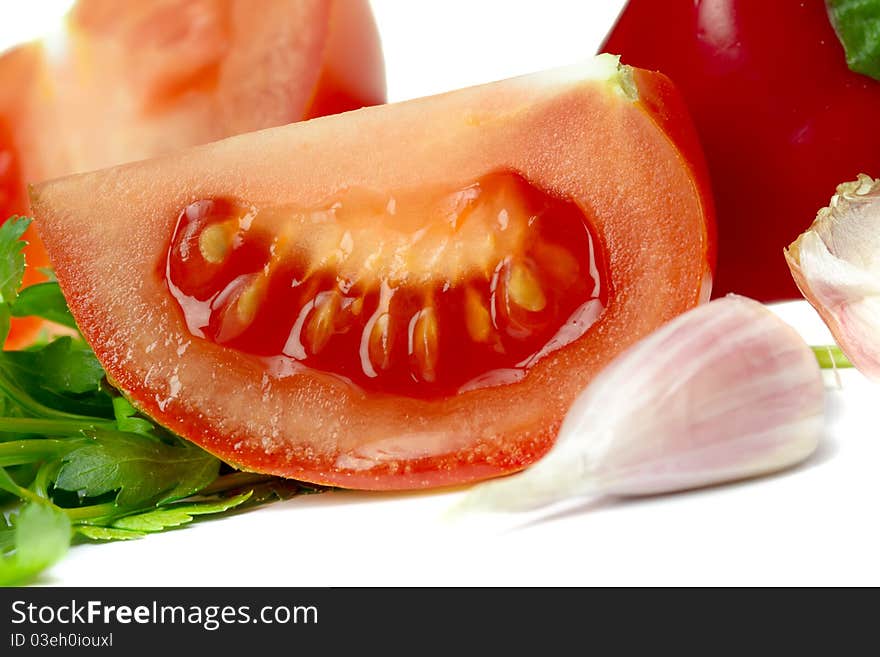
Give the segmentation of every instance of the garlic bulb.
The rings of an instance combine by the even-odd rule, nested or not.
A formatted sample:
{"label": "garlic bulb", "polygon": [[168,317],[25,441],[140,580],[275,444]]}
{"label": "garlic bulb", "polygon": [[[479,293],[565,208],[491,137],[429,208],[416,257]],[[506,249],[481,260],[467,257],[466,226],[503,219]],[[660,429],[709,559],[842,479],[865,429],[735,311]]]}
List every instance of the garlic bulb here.
{"label": "garlic bulb", "polygon": [[862,174],[858,180],[840,185],[829,206],[820,210],[812,226],[786,250],[785,255],[797,285],[828,326],[842,350],[857,368],[872,379],[880,380],[880,180],[875,181]]}
{"label": "garlic bulb", "polygon": [[464,498],[463,508],[524,509],[541,506],[573,496],[638,495],[672,492],[752,477],[785,468],[805,460],[816,448],[823,430],[824,392],[820,371],[812,351],[792,328],[759,303],[740,296],[729,296],[697,308],[672,321],[625,352],[600,373],[575,402],[564,421],[557,440],[546,456],[524,472],[477,486]]}

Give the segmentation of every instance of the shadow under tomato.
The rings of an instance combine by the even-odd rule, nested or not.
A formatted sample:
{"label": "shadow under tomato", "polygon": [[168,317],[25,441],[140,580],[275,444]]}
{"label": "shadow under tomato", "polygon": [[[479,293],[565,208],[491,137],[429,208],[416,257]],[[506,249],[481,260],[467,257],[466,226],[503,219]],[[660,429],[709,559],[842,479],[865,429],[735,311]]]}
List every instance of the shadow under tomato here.
{"label": "shadow under tomato", "polygon": [[791,468],[757,477],[748,478],[737,481],[664,494],[627,497],[610,496],[593,498],[585,498],[580,502],[573,500],[566,502],[564,508],[548,512],[537,517],[532,516],[526,521],[512,525],[502,533],[507,534],[537,527],[552,522],[569,519],[604,511],[660,503],[668,499],[689,496],[711,495],[720,489],[734,490],[743,487],[747,487],[763,480],[788,478],[821,465],[831,460],[839,450],[836,438],[827,434],[820,443],[816,451],[805,461]]}

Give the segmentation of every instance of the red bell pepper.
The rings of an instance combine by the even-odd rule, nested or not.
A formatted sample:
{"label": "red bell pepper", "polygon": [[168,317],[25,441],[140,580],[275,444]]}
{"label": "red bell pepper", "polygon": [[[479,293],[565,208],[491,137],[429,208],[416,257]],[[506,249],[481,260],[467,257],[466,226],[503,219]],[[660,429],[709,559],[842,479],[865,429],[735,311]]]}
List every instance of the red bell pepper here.
{"label": "red bell pepper", "polygon": [[[715,297],[734,291],[763,300],[799,297],[781,250],[808,226],[841,181],[854,179],[861,172],[880,176],[880,81],[849,70],[846,57],[823,0],[630,0],[601,50],[622,55],[623,63],[661,71],[671,77],[689,104],[708,160],[718,211],[719,250],[714,293]],[[853,34],[865,36],[866,15],[849,17],[845,0],[830,0],[841,36],[848,36],[839,23],[852,18]],[[867,61],[879,61],[871,52]]]}

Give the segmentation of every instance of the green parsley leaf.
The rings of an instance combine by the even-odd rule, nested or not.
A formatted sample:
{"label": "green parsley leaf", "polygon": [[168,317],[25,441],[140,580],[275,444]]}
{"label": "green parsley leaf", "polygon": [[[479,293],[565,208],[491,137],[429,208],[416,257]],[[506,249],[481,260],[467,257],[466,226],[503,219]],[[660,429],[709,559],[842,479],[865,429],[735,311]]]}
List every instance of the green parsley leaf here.
{"label": "green parsley leaf", "polygon": [[0,418],[0,432],[5,433],[32,434],[41,434],[47,436],[81,436],[82,430],[94,428],[116,429],[115,421],[99,417],[71,413],[56,406],[48,406],[22,387],[3,367],[4,361],[0,357],[0,404],[4,414]]}
{"label": "green parsley leaf", "polygon": [[217,501],[208,501],[170,505],[143,513],[123,517],[111,523],[114,528],[130,530],[141,532],[155,532],[189,523],[197,516],[201,515],[221,513],[241,505],[251,497],[251,491],[230,498]]}
{"label": "green parsley leaf", "polygon": [[152,441],[139,434],[96,429],[84,432],[93,439],[92,443],[79,448],[66,455],[55,483],[56,488],[77,492],[82,497],[95,497],[117,490],[116,505],[125,508],[137,508],[152,504],[160,504],[194,494],[212,482],[218,475],[220,464],[219,460],[191,443],[180,441],[173,445]]}
{"label": "green parsley leaf", "polygon": [[106,527],[86,525],[80,525],[75,528],[77,533],[88,539],[99,541],[128,540],[133,540],[146,536],[145,532],[127,530],[110,527]]}
{"label": "green parsley leaf", "polygon": [[25,267],[25,260],[23,252],[25,242],[20,239],[32,221],[27,218],[11,217],[0,226],[0,302],[11,304],[15,301],[21,284]]}
{"label": "green parsley leaf", "polygon": [[[60,459],[87,442],[85,438],[81,436],[79,438],[69,439],[31,439],[4,441],[0,441],[0,468],[50,460]],[[45,421],[38,418],[18,418],[12,421],[19,423],[24,429],[15,433],[41,433],[43,428],[37,424]],[[11,421],[0,420],[5,424]],[[1,427],[5,431],[8,427]]]}
{"label": "green parsley leaf", "polygon": [[115,416],[118,428],[120,431],[138,434],[154,440],[156,439],[153,433],[155,426],[146,419],[136,416],[137,411],[132,404],[122,396],[115,396],[112,401],[114,416]]}
{"label": "green parsley leaf", "polygon": [[2,360],[9,364],[13,375],[17,381],[25,379],[44,389],[57,393],[85,393],[98,391],[105,376],[104,370],[92,351],[83,341],[64,336],[56,339],[41,348],[31,351],[7,351],[2,353]]}
{"label": "green parsley leaf", "polygon": [[78,329],[59,286],[57,282],[45,282],[26,287],[20,292],[16,301],[12,306],[12,316],[17,317],[36,316],[71,328]]}
{"label": "green parsley leaf", "polygon": [[[71,534],[71,524],[67,515],[60,509],[51,504],[33,502],[26,505],[14,519],[14,524],[3,529],[2,533],[11,532],[12,540],[5,538],[1,542],[8,546],[0,560],[0,585],[6,586],[26,583],[42,571],[62,558],[66,553],[70,544]],[[7,548],[11,542],[12,546],[11,550]]]}
{"label": "green parsley leaf", "polygon": [[[90,347],[81,339],[66,337],[51,341],[47,333],[22,351],[0,352],[0,504],[6,505],[6,515],[0,515],[0,584],[23,584],[64,555],[73,537],[94,540],[128,540],[187,524],[200,515],[218,514],[316,490],[292,481],[230,470],[211,455],[138,414],[134,406],[108,384],[105,373]],[[55,281],[19,290],[25,264],[20,239],[30,220],[16,218],[0,226],[0,337],[5,339],[11,316],[36,316],[75,327],[60,290]]]}
{"label": "green parsley leaf", "polygon": [[827,0],[827,9],[833,26],[845,50],[848,65],[851,70],[880,80],[880,0]]}
{"label": "green parsley leaf", "polygon": [[107,419],[113,418],[111,393],[104,382],[104,371],[86,343],[78,339],[63,338],[40,346],[34,346],[25,351],[0,351],[0,377],[5,382],[0,387],[0,416],[9,416],[22,413],[34,416],[44,415],[42,409],[69,414]]}

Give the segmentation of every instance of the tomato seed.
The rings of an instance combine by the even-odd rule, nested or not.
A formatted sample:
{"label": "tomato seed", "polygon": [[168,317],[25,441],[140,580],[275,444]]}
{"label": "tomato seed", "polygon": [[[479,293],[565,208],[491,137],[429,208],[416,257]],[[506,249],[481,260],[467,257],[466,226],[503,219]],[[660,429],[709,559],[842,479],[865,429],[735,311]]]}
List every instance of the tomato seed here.
{"label": "tomato seed", "polygon": [[431,307],[425,307],[414,316],[410,322],[409,337],[409,352],[414,365],[416,377],[420,380],[433,383],[436,379],[436,371],[438,359],[438,325],[435,310]]}
{"label": "tomato seed", "polygon": [[531,312],[539,312],[545,308],[547,301],[540,284],[528,265],[524,263],[516,263],[511,267],[507,286],[507,291],[511,301],[521,307]]}

